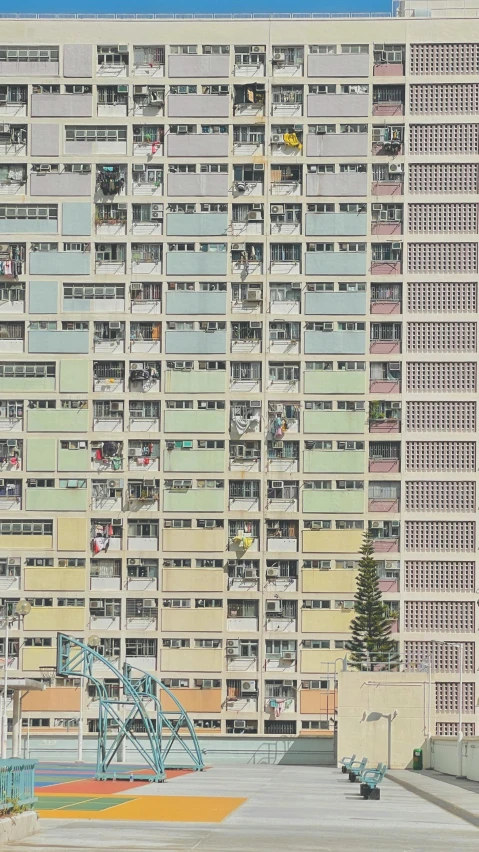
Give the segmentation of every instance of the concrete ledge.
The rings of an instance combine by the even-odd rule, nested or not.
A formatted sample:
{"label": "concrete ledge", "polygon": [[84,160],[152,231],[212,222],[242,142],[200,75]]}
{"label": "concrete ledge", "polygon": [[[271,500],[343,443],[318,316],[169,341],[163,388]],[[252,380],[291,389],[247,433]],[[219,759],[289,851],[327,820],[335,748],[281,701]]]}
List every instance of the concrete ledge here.
{"label": "concrete ledge", "polygon": [[468,793],[465,789],[426,777],[423,773],[414,774],[410,771],[402,770],[400,771],[387,771],[386,777],[416,795],[479,828],[479,797],[477,793]]}
{"label": "concrete ledge", "polygon": [[0,819],[0,847],[15,841],[24,839],[38,831],[38,814],[34,811],[30,810],[25,812]]}

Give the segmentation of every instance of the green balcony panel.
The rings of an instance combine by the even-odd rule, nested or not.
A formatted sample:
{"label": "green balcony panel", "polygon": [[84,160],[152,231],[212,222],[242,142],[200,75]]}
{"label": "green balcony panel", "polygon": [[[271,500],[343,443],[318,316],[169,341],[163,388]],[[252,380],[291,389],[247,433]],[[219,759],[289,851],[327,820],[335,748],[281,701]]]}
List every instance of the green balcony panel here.
{"label": "green balcony panel", "polygon": [[333,371],[319,370],[306,370],[304,373],[304,392],[308,394],[313,393],[327,394],[328,393],[365,393],[366,389],[366,371],[349,371],[337,370]]}
{"label": "green balcony panel", "polygon": [[12,235],[33,234],[38,235],[53,234],[57,234],[58,228],[58,222],[56,218],[46,219],[34,218],[2,219],[0,221],[0,235],[7,234]]}
{"label": "green balcony panel", "polygon": [[227,271],[228,254],[225,252],[203,252],[168,252],[166,255],[166,273],[170,275],[226,275]]}
{"label": "green balcony panel", "polygon": [[86,330],[33,330],[28,332],[28,352],[34,354],[36,353],[47,354],[53,353],[58,354],[88,354],[89,350],[89,332]]}
{"label": "green balcony panel", "polygon": [[55,390],[55,377],[5,377],[0,379],[0,392],[4,392],[9,394],[14,393],[26,394],[30,392],[51,392]]}
{"label": "green balcony panel", "polygon": [[216,393],[224,393],[226,389],[226,370],[209,371],[203,370],[199,371],[167,370],[165,374],[164,382],[165,392],[170,393],[205,393],[209,392]]}
{"label": "green balcony panel", "polygon": [[226,330],[218,330],[209,332],[201,330],[197,331],[181,331],[167,330],[165,334],[165,353],[169,355],[177,354],[222,355],[226,355]]}
{"label": "green balcony panel", "polygon": [[182,432],[191,433],[219,433],[224,434],[226,430],[226,413],[224,410],[172,409],[166,409],[165,414],[164,432],[168,433],[175,432],[181,434]]}
{"label": "green balcony panel", "polygon": [[62,235],[67,236],[90,236],[92,231],[92,206],[87,202],[64,202],[62,205]]}
{"label": "green balcony panel", "polygon": [[58,307],[58,281],[30,281],[28,286],[29,300],[29,314],[53,314],[57,313]]}
{"label": "green balcony panel", "polygon": [[356,315],[361,316],[366,314],[367,310],[366,292],[306,292],[305,297],[305,305],[304,310],[305,314],[334,315],[342,316],[345,315]]}
{"label": "green balcony panel", "polygon": [[165,472],[189,472],[194,473],[223,472],[225,469],[225,451],[221,449],[215,450],[206,450],[178,449],[170,450],[166,449],[163,458],[163,468]]}
{"label": "green balcony panel", "polygon": [[73,449],[66,449],[61,447],[59,441],[58,454],[58,462],[57,469],[62,472],[77,471],[81,472],[91,470],[91,453],[87,448]]}
{"label": "green balcony panel", "polygon": [[222,315],[226,314],[227,308],[227,292],[206,292],[184,291],[168,291],[166,294],[166,313],[169,315],[206,315],[210,314],[217,315]]}
{"label": "green balcony panel", "polygon": [[71,432],[75,437],[75,433],[83,433],[88,431],[90,413],[88,409],[27,409],[27,432]]}
{"label": "green balcony panel", "polygon": [[362,513],[364,510],[364,491],[356,490],[312,490],[304,489],[303,494],[303,511],[310,513]]}
{"label": "green balcony panel", "polygon": [[228,214],[225,212],[211,213],[200,212],[200,213],[185,214],[181,213],[168,213],[166,219],[166,236],[219,236],[228,234]]}
{"label": "green balcony panel", "polygon": [[364,434],[366,427],[366,411],[317,411],[305,410],[304,415],[304,432],[309,434],[313,433],[333,435],[338,434],[344,435],[351,434]]}
{"label": "green balcony panel", "polygon": [[67,359],[63,359],[60,363],[60,392],[65,393],[75,393],[77,392],[84,393],[88,391],[90,386],[89,381],[89,364],[87,360]]}
{"label": "green balcony panel", "polygon": [[56,442],[54,438],[39,439],[31,437],[26,442],[26,469],[28,472],[41,471],[55,471],[56,467],[56,459],[55,452]]}
{"label": "green balcony panel", "polygon": [[366,252],[306,252],[305,259],[305,273],[308,275],[366,275]]}
{"label": "green balcony panel", "polygon": [[189,512],[224,512],[225,492],[223,489],[197,489],[193,488],[185,491],[175,490],[165,490],[163,494],[163,511],[180,512],[184,511]]}
{"label": "green balcony panel", "polygon": [[305,220],[305,232],[306,236],[365,236],[367,232],[368,217],[366,213],[306,213]]}
{"label": "green balcony panel", "polygon": [[70,489],[58,488],[27,488],[25,494],[25,506],[27,511],[86,511],[87,507],[87,489],[69,488]]}
{"label": "green balcony panel", "polygon": [[36,251],[29,254],[29,270],[30,274],[39,275],[90,275],[91,256],[91,252],[78,252]]}
{"label": "green balcony panel", "polygon": [[359,450],[346,450],[342,451],[311,449],[312,450],[305,449],[304,453],[303,464],[304,473],[329,473],[348,474],[357,473],[362,474],[365,470],[365,453]]}

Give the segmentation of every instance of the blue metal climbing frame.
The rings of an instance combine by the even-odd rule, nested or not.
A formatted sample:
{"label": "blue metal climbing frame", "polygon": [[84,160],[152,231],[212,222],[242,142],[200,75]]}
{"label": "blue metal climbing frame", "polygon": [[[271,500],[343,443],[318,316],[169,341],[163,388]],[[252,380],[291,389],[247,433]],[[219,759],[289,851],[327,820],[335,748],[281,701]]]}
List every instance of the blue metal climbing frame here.
{"label": "blue metal climbing frame", "polygon": [[[138,670],[140,676],[131,678],[131,666],[125,665],[122,673],[112,663],[93,648],[74,637],[59,632],[57,636],[57,676],[85,678],[95,685],[99,704],[96,778],[103,780],[122,777],[117,764],[115,771],[110,766],[124,739],[128,740],[154,772],[148,776],[128,773],[128,777],[151,781],[165,781],[165,761],[174,743],[179,744],[190,758],[190,763],[182,765],[181,768],[203,769],[203,762],[198,741],[190,719],[181,704],[162,682],[152,675]],[[103,681],[94,670],[95,663],[108,668],[116,679],[120,681],[120,698],[108,697]],[[165,716],[161,703],[161,690],[165,690],[175,704],[179,712],[179,717],[173,721]],[[152,701],[156,711],[156,730],[145,706]],[[142,723],[147,740],[139,739],[134,729],[137,721]],[[193,747],[183,740],[180,729],[187,727]],[[114,723],[116,732],[112,741],[108,742],[110,720]],[[169,731],[168,738],[163,746],[163,729]]]}

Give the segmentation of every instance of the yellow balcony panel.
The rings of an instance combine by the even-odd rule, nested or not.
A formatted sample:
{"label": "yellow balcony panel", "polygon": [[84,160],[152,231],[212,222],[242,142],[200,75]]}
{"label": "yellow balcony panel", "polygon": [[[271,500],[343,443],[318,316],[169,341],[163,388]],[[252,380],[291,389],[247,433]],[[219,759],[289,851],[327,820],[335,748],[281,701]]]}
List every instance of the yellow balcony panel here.
{"label": "yellow balcony panel", "polygon": [[337,706],[337,693],[333,690],[315,690],[302,689],[300,692],[300,712],[304,714],[326,714],[333,717]]}
{"label": "yellow balcony panel", "polygon": [[302,608],[302,631],[306,633],[315,633],[319,634],[326,633],[340,633],[349,632],[351,622],[354,617],[354,610],[348,610],[306,609]]}
{"label": "yellow balcony panel", "polygon": [[53,549],[53,537],[49,535],[14,535],[0,536],[0,550],[9,552],[16,550],[34,550],[39,552]]}
{"label": "yellow balcony panel", "polygon": [[24,647],[21,667],[23,671],[28,672],[39,671],[42,666],[56,666],[56,648],[52,647],[47,648],[41,647]]}
{"label": "yellow balcony panel", "polygon": [[85,591],[85,568],[78,568],[31,568],[25,568],[25,591]]}
{"label": "yellow balcony panel", "polygon": [[323,554],[329,553],[340,554],[359,553],[363,540],[363,532],[360,530],[305,530],[303,533],[303,551],[308,553]]}
{"label": "yellow balcony panel", "polygon": [[222,672],[224,649],[203,649],[199,648],[185,649],[163,649],[161,651],[161,671],[164,677],[164,672],[187,672],[192,673],[195,677],[199,677],[203,673],[212,674],[210,673]]}
{"label": "yellow balcony panel", "polygon": [[[221,710],[221,689],[187,688],[189,689],[175,689],[171,691],[178,699],[187,712],[210,712],[219,713]],[[162,693],[162,704],[163,710],[169,712],[177,710],[177,706],[174,702],[166,693]]]}
{"label": "yellow balcony panel", "polygon": [[50,687],[43,691],[33,691],[26,694],[23,699],[22,704],[22,711],[27,714],[34,712],[44,712],[51,711],[55,713],[76,712],[80,710],[80,687]]}
{"label": "yellow balcony panel", "polygon": [[24,627],[25,631],[59,631],[84,630],[86,625],[85,620],[85,607],[53,607],[34,607],[31,611],[24,619]]}
{"label": "yellow balcony panel", "polygon": [[[310,674],[314,676],[312,679],[319,679],[319,675],[328,672],[333,673],[336,659],[341,657],[348,656],[346,651],[333,649],[305,649],[301,650],[300,667],[303,679],[305,674]],[[342,666],[341,661],[338,659],[336,666],[337,671],[341,670]]]}
{"label": "yellow balcony panel", "polygon": [[165,568],[163,571],[163,585],[162,587],[164,592],[205,592],[209,591],[222,592],[224,585],[224,573],[222,569],[185,569]]}
{"label": "yellow balcony panel", "polygon": [[87,546],[87,519],[84,517],[59,517],[57,521],[57,548],[61,551],[77,551],[84,552]]}
{"label": "yellow balcony panel", "polygon": [[206,608],[171,609],[167,608],[162,610],[161,627],[163,631],[177,632],[212,631],[219,631],[223,630],[223,608]]}
{"label": "yellow balcony panel", "polygon": [[209,553],[214,552],[223,553],[225,549],[225,530],[220,528],[210,529],[171,529],[167,528],[163,530],[163,542],[162,547],[164,552],[194,552]]}
{"label": "yellow balcony panel", "polygon": [[325,592],[343,593],[344,592],[354,594],[356,590],[356,582],[357,572],[353,570],[339,570],[302,569],[302,592],[316,592],[320,593]]}

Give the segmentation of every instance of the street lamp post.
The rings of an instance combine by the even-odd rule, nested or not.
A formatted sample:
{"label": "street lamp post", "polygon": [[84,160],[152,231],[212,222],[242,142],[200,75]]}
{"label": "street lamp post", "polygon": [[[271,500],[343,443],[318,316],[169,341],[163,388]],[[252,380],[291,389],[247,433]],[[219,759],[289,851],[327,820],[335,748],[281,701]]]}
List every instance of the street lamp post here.
{"label": "street lamp post", "polygon": [[12,615],[8,615],[8,601],[3,604],[3,615],[5,631],[5,635],[4,640],[5,644],[4,653],[4,677],[3,690],[2,713],[1,736],[1,747],[0,751],[2,760],[7,758],[8,738],[8,718],[7,714],[8,692],[8,656],[9,634],[10,623],[12,623],[19,617],[23,617],[29,613],[31,609],[31,604],[24,599],[20,599],[14,606]]}

